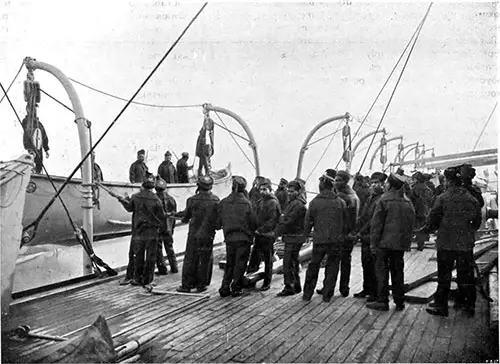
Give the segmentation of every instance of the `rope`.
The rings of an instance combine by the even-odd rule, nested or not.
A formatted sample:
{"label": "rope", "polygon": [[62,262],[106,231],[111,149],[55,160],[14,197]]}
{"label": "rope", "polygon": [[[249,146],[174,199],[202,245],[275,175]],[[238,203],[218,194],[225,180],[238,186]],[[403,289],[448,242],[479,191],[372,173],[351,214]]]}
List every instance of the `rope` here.
{"label": "rope", "polygon": [[[198,104],[176,105],[162,105],[136,102],[135,101],[130,103],[134,104],[144,106],[160,108],[186,108],[201,107],[204,105],[202,104]],[[85,84],[81,82],[71,78],[68,78],[72,81],[82,86],[92,90],[99,93],[103,94],[109,97],[117,99],[123,101],[128,102],[129,100],[100,90]]]}
{"label": "rope", "polygon": [[[382,116],[379,122],[376,130],[378,131],[381,125],[389,107],[406,68],[417,41],[426,19],[432,7],[433,3],[431,3],[428,8],[420,24],[418,25],[416,34],[415,39],[411,47],[402,69],[391,94],[388,102],[385,108]],[[360,172],[366,160],[368,153],[372,146],[376,136],[375,133],[372,138],[368,149],[359,168],[358,173]]]}
{"label": "rope", "polygon": [[[356,131],[352,139],[353,140],[355,139],[364,123],[366,122],[368,116],[372,110],[382,93],[395,71],[402,59],[407,50],[411,44],[419,29],[423,23],[423,19],[417,28],[406,45],[400,56],[389,75],[383,85],[381,89],[367,112],[360,125]],[[342,160],[342,156],[336,165],[335,169],[337,169]]]}
{"label": "rope", "polygon": [[[333,141],[335,134],[343,128],[338,128],[336,132],[332,133],[330,140],[323,152],[321,156],[318,160],[313,168],[307,177],[305,181],[307,182],[310,177],[312,174],[316,169],[321,161],[324,157],[329,148]],[[343,122],[342,118],[339,122],[338,126]]]}
{"label": "rope", "polygon": [[[162,58],[139,87],[128,102],[122,109],[93,146],[90,149],[67,178],[59,189],[54,197],[53,197],[42,211],[37,219],[41,219],[63,190],[67,185],[71,179],[81,167],[87,158],[91,155],[92,151],[96,148],[118,120],[149,80],[164,61],[181,39],[207,5],[209,3],[205,3],[198,12],[188,24],[186,27]],[[33,225],[34,224],[30,224],[29,227]]]}
{"label": "rope", "polygon": [[21,65],[17,73],[11,82],[9,86],[5,92],[4,90],[4,94],[0,100],[0,104],[2,102],[7,95],[10,89],[20,73],[23,67],[24,63],[21,63]]}
{"label": "rope", "polygon": [[485,124],[476,142],[472,151],[475,151],[481,138],[482,137],[485,130],[488,124],[491,119],[491,118],[495,111],[498,104],[498,102],[497,101]]}
{"label": "rope", "polygon": [[215,122],[213,123],[222,129],[225,130],[231,134],[235,135],[244,140],[247,142],[251,142],[248,139],[232,131],[226,127],[223,126]]}
{"label": "rope", "polygon": [[[232,133],[229,133],[233,140],[236,144],[240,150],[252,166],[255,170],[256,168],[254,164],[242,148],[234,137]],[[226,128],[226,130],[230,131],[229,130],[226,125],[222,119],[216,111],[214,111],[214,112],[221,122]]]}
{"label": "rope", "polygon": [[65,104],[58,100],[54,97],[49,94],[42,89],[40,89],[40,91],[56,102],[61,105],[68,110],[74,113],[74,110]]}
{"label": "rope", "polygon": [[330,133],[325,136],[318,139],[308,144],[306,147],[310,147],[311,145],[316,144],[316,143],[325,139],[335,134],[341,130],[343,129],[341,128],[338,129],[334,131],[335,132]]}

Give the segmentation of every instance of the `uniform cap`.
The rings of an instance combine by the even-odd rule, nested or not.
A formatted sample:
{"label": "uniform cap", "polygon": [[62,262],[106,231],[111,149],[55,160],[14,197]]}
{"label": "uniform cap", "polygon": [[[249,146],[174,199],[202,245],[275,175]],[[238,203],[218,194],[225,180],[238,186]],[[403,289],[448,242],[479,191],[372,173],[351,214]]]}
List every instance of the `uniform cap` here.
{"label": "uniform cap", "polygon": [[197,184],[199,188],[209,190],[212,188],[213,182],[213,178],[209,176],[200,176],[198,179]]}
{"label": "uniform cap", "polygon": [[151,189],[154,188],[156,183],[154,175],[150,174],[148,174],[145,178],[142,185],[145,188]]}
{"label": "uniform cap", "polygon": [[170,151],[166,151],[165,155],[163,156],[172,156],[171,152]]}
{"label": "uniform cap", "polygon": [[167,188],[167,184],[165,180],[160,177],[158,177],[156,181],[155,189],[156,188],[158,190],[165,190]]}
{"label": "uniform cap", "polygon": [[370,180],[379,180],[381,182],[385,182],[386,178],[387,180],[387,175],[385,173],[379,172],[375,172],[371,175]]}
{"label": "uniform cap", "polygon": [[145,151],[146,150],[142,149],[138,151],[137,154],[138,155],[145,155]]}
{"label": "uniform cap", "polygon": [[399,176],[401,175],[391,173],[387,180],[387,181],[391,187],[393,187],[397,189],[400,189],[404,184],[406,182],[403,176]]}

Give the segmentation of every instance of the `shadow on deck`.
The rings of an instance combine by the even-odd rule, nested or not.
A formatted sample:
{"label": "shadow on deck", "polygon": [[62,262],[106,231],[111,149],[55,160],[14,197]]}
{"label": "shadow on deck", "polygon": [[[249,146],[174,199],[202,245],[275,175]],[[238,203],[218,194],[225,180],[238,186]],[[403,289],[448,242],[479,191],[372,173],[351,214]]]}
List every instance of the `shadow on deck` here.
{"label": "shadow on deck", "polygon": [[[214,275],[206,297],[199,295],[173,294],[180,281],[180,274],[157,277],[159,289],[173,292],[166,295],[149,295],[140,287],[120,287],[115,279],[104,283],[12,305],[8,327],[15,327],[20,324],[28,324],[38,333],[63,336],[70,338],[81,333],[80,327],[91,324],[100,314],[105,317],[116,346],[154,330],[158,335],[141,349],[139,362],[470,362],[498,361],[498,333],[494,334],[489,329],[488,303],[478,294],[475,316],[471,318],[451,308],[449,317],[444,318],[428,315],[423,304],[407,304],[403,312],[395,312],[393,302],[388,313],[366,309],[364,300],[353,298],[352,294],[361,289],[362,279],[359,247],[355,247],[353,254],[350,297],[345,298],[339,295],[338,290],[330,303],[324,303],[318,294],[309,302],[302,301],[302,296],[275,297],[282,287],[282,275],[275,275],[270,291],[247,290],[243,296],[236,298],[219,298],[218,291],[223,272],[214,264]],[[2,362],[26,362],[39,361],[60,344],[41,340],[15,338],[2,335]],[[422,253],[414,250],[405,254],[405,281],[410,282],[437,269],[434,249],[425,249]],[[301,273],[302,280],[305,274],[304,268]],[[323,275],[320,271],[320,285]]]}

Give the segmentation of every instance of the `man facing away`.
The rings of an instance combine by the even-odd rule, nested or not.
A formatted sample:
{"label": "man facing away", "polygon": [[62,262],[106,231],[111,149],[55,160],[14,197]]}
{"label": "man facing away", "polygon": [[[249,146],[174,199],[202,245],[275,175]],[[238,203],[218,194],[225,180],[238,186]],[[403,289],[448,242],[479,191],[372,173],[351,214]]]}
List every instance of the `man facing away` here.
{"label": "man facing away", "polygon": [[157,195],[161,202],[167,217],[162,223],[159,230],[158,241],[158,253],[156,263],[159,275],[165,275],[168,273],[166,264],[165,263],[163,255],[163,247],[164,247],[171,270],[172,273],[178,273],[178,267],[173,245],[173,234],[175,223],[175,218],[171,217],[177,210],[177,205],[175,199],[166,191],[167,185],[163,179],[158,178],[155,187]]}
{"label": "man facing away", "polygon": [[182,223],[189,223],[189,227],[182,273],[182,281],[181,286],[177,288],[177,292],[190,293],[191,289],[196,288],[198,292],[204,292],[211,283],[212,265],[213,240],[215,235],[217,220],[217,211],[219,202],[219,198],[211,192],[213,181],[212,177],[208,176],[201,176],[198,180],[198,192],[187,199],[185,211],[179,214],[182,218]]}
{"label": "man facing away", "polygon": [[[419,229],[423,227],[430,210],[433,194],[430,188],[425,185],[425,176],[420,172],[416,172],[413,176],[415,183],[411,189],[409,196],[415,209],[416,217],[416,228]],[[419,231],[416,233],[417,249],[421,252],[424,248],[425,241],[429,241],[429,235]]]}
{"label": "man facing away", "polygon": [[377,288],[375,268],[375,261],[376,257],[372,253],[370,249],[370,236],[371,220],[375,210],[376,205],[384,193],[384,183],[387,177],[384,173],[379,172],[375,172],[371,175],[370,184],[369,195],[363,207],[357,223],[357,232],[356,236],[361,242],[361,258],[363,274],[363,289],[353,296],[357,298],[367,298],[367,302],[371,302],[374,301],[377,295]]}
{"label": "man facing away", "polygon": [[325,276],[322,292],[324,302],[329,302],[333,295],[338,273],[341,256],[342,244],[345,238],[347,213],[346,203],[334,193],[333,188],[334,178],[326,174],[320,178],[319,187],[320,193],[310,203],[305,219],[304,240],[308,236],[314,226],[312,257],[307,269],[303,292],[303,300],[307,301],[311,300],[317,281],[321,263],[325,255],[327,256]]}
{"label": "man facing away", "polygon": [[189,153],[185,152],[183,152],[181,157],[177,162],[176,166],[178,183],[189,183],[189,180],[188,171],[194,167],[192,166],[188,166],[187,162],[189,158]]}
{"label": "man facing away", "polygon": [[404,184],[403,178],[399,175],[391,174],[388,179],[388,191],[384,193],[377,203],[371,222],[370,237],[370,247],[376,258],[375,267],[377,286],[377,301],[366,304],[368,308],[384,311],[389,310],[389,271],[391,278],[393,299],[396,305],[396,311],[404,310],[404,252],[410,247],[415,217],[415,211],[409,198],[405,196],[402,189]]}
{"label": "man facing away", "polygon": [[304,233],[304,220],[307,209],[305,205],[306,201],[301,193],[303,186],[299,181],[294,180],[288,183],[289,204],[283,213],[275,230],[275,237],[282,236],[283,242],[285,246],[283,262],[284,278],[284,287],[282,291],[277,294],[277,296],[288,296],[303,292],[302,290],[299,273],[299,263],[298,258],[300,250],[304,242],[303,231]]}
{"label": "man facing away", "polygon": [[120,201],[127,211],[133,212],[132,224],[133,238],[133,253],[134,259],[133,268],[134,270],[133,279],[130,283],[133,285],[142,285],[148,289],[153,281],[157,250],[158,231],[166,217],[160,200],[153,191],[155,184],[155,179],[153,175],[148,175],[143,183],[143,189],[139,192],[133,195],[129,200],[125,199],[120,199]]}
{"label": "man facing away", "polygon": [[137,152],[137,160],[130,165],[129,172],[129,179],[131,183],[142,183],[145,179],[148,172],[148,168],[144,162],[145,158],[145,152],[143,148]]}
{"label": "man facing away", "polygon": [[219,205],[218,216],[218,228],[222,228],[226,245],[226,265],[224,270],[224,274],[219,292],[221,297],[226,297],[230,295],[234,297],[241,296],[244,282],[244,274],[247,267],[248,260],[255,230],[257,226],[256,219],[251,203],[246,195],[246,181],[243,177],[237,176],[233,176],[232,189],[232,193],[222,200]]}
{"label": "man facing away", "polygon": [[427,223],[422,230],[428,233],[438,230],[436,241],[438,272],[438,286],[435,296],[434,301],[426,311],[433,315],[448,316],[448,301],[453,267],[456,262],[458,293],[456,300],[455,308],[462,309],[468,314],[472,316],[475,310],[476,292],[474,272],[474,260],[473,251],[475,240],[475,232],[481,224],[481,215],[480,204],[473,195],[462,185],[460,168],[452,167],[444,171],[447,188],[441,195],[437,196],[436,201],[430,213]]}
{"label": "man facing away", "polygon": [[159,166],[157,171],[159,176],[168,184],[177,183],[177,173],[175,168],[171,160],[172,156],[171,152],[167,151],[164,155],[165,159]]}
{"label": "man facing away", "polygon": [[343,199],[346,203],[348,212],[348,220],[346,221],[348,234],[343,244],[342,255],[340,266],[340,285],[339,290],[343,297],[348,297],[350,290],[349,284],[350,280],[351,268],[352,253],[354,245],[354,233],[359,212],[360,201],[356,193],[348,184],[350,177],[349,173],[345,171],[338,171],[335,178],[335,189],[339,197]]}

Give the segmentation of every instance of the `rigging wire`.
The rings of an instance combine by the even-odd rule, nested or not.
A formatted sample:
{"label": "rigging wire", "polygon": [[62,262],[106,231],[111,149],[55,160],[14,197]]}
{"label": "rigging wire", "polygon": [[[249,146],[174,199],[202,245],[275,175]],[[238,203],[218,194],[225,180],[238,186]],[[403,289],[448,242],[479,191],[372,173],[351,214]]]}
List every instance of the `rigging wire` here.
{"label": "rigging wire", "polygon": [[[433,3],[431,3],[428,8],[421,22],[417,28],[417,33],[414,41],[408,53],[408,55],[403,66],[400,74],[397,80],[383,113],[379,122],[376,130],[378,131],[382,123],[390,105],[399,84],[406,69],[408,63],[417,41],[426,19],[432,7]],[[370,149],[375,139],[376,135],[375,133],[372,138],[368,149],[358,170],[359,174],[365,162]]]}
{"label": "rigging wire", "polygon": [[[208,4],[206,1],[201,8],[191,20],[165,54],[139,87],[111,123],[100,137],[74,169],[61,186],[57,192],[40,213],[36,221],[39,221],[54,202],[56,199],[67,185],[71,179],[81,167],[85,161],[91,154],[95,148],[96,148],[118,120],[149,80],[179,42],[191,26]],[[31,223],[22,230],[26,230],[35,224],[34,223]]]}
{"label": "rigging wire", "polygon": [[[323,152],[322,154],[311,171],[307,177],[305,181],[307,182],[309,178],[310,178],[312,174],[316,169],[321,161],[324,157],[329,148],[332,143],[335,136],[342,128],[340,128],[338,127],[336,131],[337,132],[332,133],[330,140]],[[339,122],[338,126],[343,122],[342,118]]]}
{"label": "rigging wire", "polygon": [[59,104],[65,108],[73,113],[74,113],[74,110],[65,104],[49,94],[42,89],[40,87],[40,91]]}
{"label": "rigging wire", "polygon": [[314,141],[308,144],[306,147],[310,147],[312,145],[316,144],[316,143],[325,139],[335,134],[341,130],[343,129],[341,128],[339,128],[334,131],[328,134],[327,135],[317,139]]}
{"label": "rigging wire", "polygon": [[4,94],[0,100],[0,104],[2,102],[7,95],[10,89],[20,73],[24,65],[24,62],[22,62],[20,67],[17,73],[11,82],[6,91],[4,91]]}
{"label": "rigging wire", "polygon": [[[201,107],[204,105],[202,104],[198,104],[176,105],[163,105],[144,103],[134,101],[130,103],[134,104],[144,106],[160,108],[188,108]],[[91,86],[85,84],[72,78],[67,77],[69,78],[68,79],[82,86],[94,91],[105,95],[109,97],[117,99],[123,101],[128,102],[128,100],[124,98],[102,91]]]}
{"label": "rigging wire", "polygon": [[477,140],[476,141],[472,151],[474,152],[476,149],[481,139],[486,128],[494,113],[498,104],[498,102],[497,101],[485,124],[484,125],[482,130]]}
{"label": "rigging wire", "polygon": [[[353,140],[355,139],[364,123],[366,122],[368,116],[374,107],[386,86],[390,80],[396,69],[400,63],[404,55],[409,47],[412,43],[416,35],[423,24],[423,19],[417,28],[412,35],[410,39],[406,45],[400,56],[389,75],[383,85],[381,89],[367,112],[360,125],[356,131],[352,139]],[[337,169],[342,160],[342,156],[334,168]]]}
{"label": "rigging wire", "polygon": [[[256,168],[254,164],[245,152],[237,141],[234,137],[232,133],[229,133],[233,140],[249,162],[252,166],[255,170]],[[226,130],[228,130],[226,125],[222,119],[219,115],[217,111],[214,111],[214,112],[217,116],[221,122],[226,128]]]}

